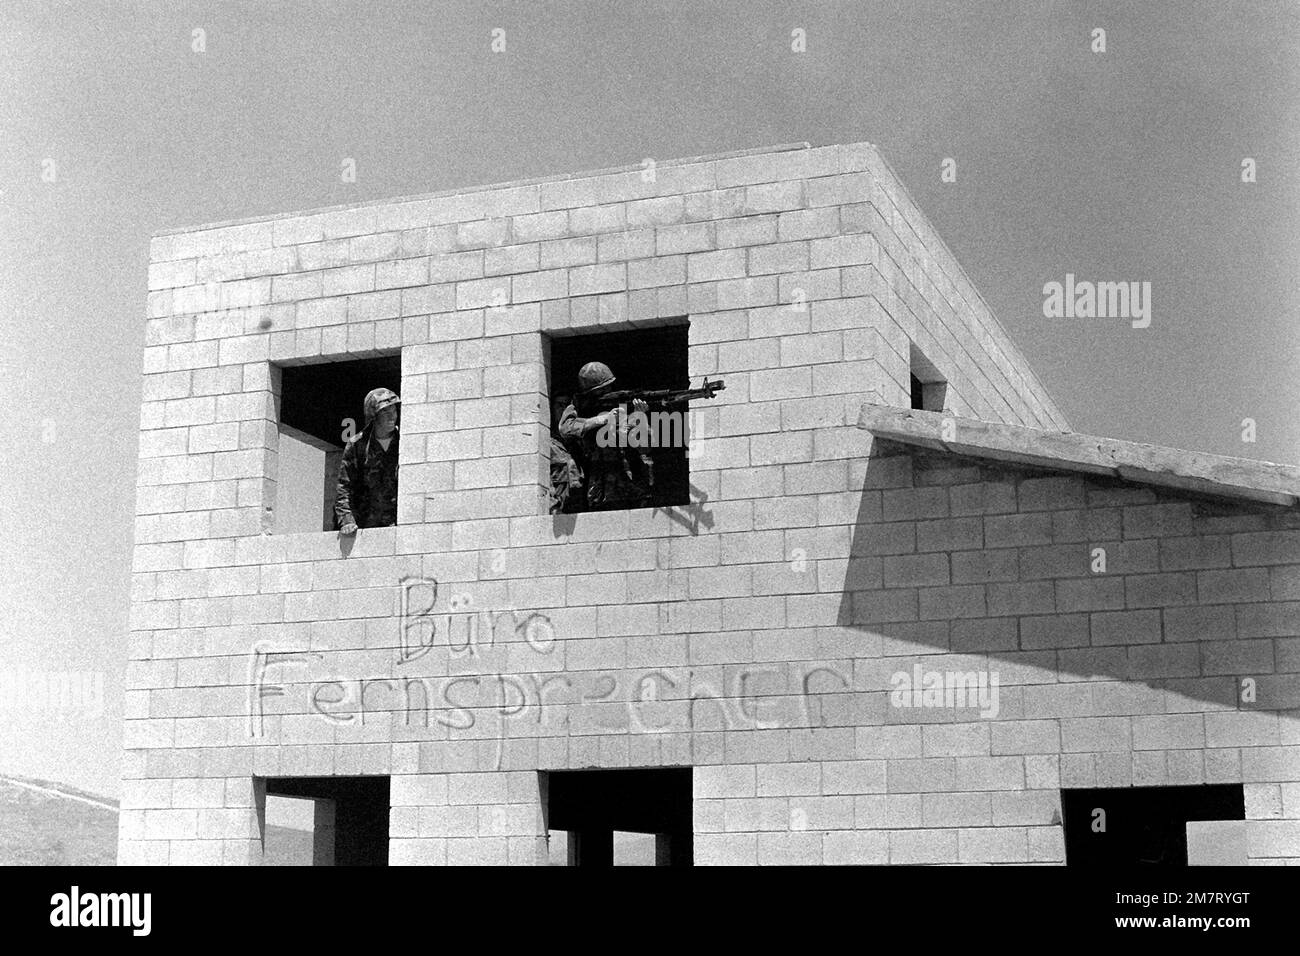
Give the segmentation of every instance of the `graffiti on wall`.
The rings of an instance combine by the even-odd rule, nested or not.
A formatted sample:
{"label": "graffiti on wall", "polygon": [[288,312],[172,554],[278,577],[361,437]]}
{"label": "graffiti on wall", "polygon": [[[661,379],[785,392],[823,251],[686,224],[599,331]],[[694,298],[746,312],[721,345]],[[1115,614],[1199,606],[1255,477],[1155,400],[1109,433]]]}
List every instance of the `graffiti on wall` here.
{"label": "graffiti on wall", "polygon": [[[472,736],[510,736],[508,722],[546,724],[557,712],[564,723],[574,720],[566,708],[592,708],[595,730],[653,733],[707,729],[723,730],[829,726],[820,695],[850,690],[851,681],[837,669],[823,665],[756,665],[738,668],[722,681],[702,677],[690,668],[678,668],[473,674],[432,677],[316,677],[301,671],[324,656],[311,651],[277,651],[262,642],[254,647],[249,670],[249,736],[263,737],[269,699],[287,701],[272,712],[312,715],[339,727],[360,726],[370,719],[397,717],[403,726],[443,727],[452,733],[476,731]],[[797,687],[785,691],[792,677]],[[483,733],[485,721],[494,728]]]}
{"label": "graffiti on wall", "polygon": [[398,665],[420,659],[436,646],[443,644],[454,654],[477,654],[480,647],[510,640],[523,640],[536,652],[546,654],[553,650],[555,639],[554,625],[548,616],[539,612],[521,612],[513,609],[481,610],[475,608],[469,594],[452,595],[446,612],[434,612],[438,596],[438,582],[434,578],[406,577],[400,580],[401,596],[399,623]]}
{"label": "graffiti on wall", "polygon": [[[754,730],[843,725],[826,711],[828,699],[851,693],[851,677],[829,664],[783,662],[687,667],[565,669],[557,652],[564,646],[553,619],[539,611],[477,608],[467,594],[452,595],[445,609],[438,609],[438,582],[430,578],[402,578],[397,654],[391,671],[367,677],[340,676],[321,651],[277,648],[265,641],[253,646],[248,681],[248,733],[251,738],[265,738],[268,714],[309,715],[342,732],[387,720],[402,738],[504,740],[532,736]],[[448,673],[421,676],[407,668],[438,650]],[[519,667],[488,669],[488,649],[504,649],[517,656]]]}

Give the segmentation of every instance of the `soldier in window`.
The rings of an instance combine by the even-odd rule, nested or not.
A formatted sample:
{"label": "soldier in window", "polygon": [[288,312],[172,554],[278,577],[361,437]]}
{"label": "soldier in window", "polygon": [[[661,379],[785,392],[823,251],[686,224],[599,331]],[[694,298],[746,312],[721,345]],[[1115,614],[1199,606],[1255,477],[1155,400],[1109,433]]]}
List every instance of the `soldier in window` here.
{"label": "soldier in window", "polygon": [[[610,368],[602,362],[588,362],[579,372],[578,389],[561,416],[559,430],[562,439],[581,452],[581,465],[585,480],[585,504],[587,510],[607,510],[646,507],[652,503],[653,472],[648,458],[626,441],[628,420],[621,407],[602,409],[601,397],[610,390],[616,379]],[[634,412],[646,412],[647,404],[639,400],[630,403]]]}
{"label": "soldier in window", "polygon": [[352,536],[360,528],[395,526],[397,516],[398,426],[399,396],[387,388],[377,388],[367,394],[364,401],[365,427],[345,448],[339,472],[335,510],[336,523],[341,534]]}

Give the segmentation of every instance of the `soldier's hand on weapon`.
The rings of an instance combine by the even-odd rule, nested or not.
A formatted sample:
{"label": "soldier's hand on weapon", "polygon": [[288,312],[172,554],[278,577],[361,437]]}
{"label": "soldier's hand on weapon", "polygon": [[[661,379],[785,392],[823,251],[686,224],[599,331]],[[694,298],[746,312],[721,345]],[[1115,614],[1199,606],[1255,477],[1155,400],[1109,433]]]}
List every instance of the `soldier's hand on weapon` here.
{"label": "soldier's hand on weapon", "polygon": [[611,409],[606,413],[610,426],[617,432],[625,432],[627,427],[625,408],[621,405],[617,405]]}
{"label": "soldier's hand on weapon", "polygon": [[638,411],[644,411],[646,404],[640,400],[633,400],[625,405],[619,405],[617,408],[617,427],[619,431],[625,433],[629,431],[632,425],[630,416]]}
{"label": "soldier's hand on weapon", "polygon": [[343,524],[338,532],[342,536],[351,536],[356,534],[358,530],[357,525],[353,522],[350,521]]}
{"label": "soldier's hand on weapon", "polygon": [[644,400],[638,399],[634,399],[625,406],[621,405],[617,407],[618,421],[618,428],[622,431],[626,431],[630,429],[632,424],[630,420],[631,415],[638,413],[645,413],[648,409],[648,404]]}

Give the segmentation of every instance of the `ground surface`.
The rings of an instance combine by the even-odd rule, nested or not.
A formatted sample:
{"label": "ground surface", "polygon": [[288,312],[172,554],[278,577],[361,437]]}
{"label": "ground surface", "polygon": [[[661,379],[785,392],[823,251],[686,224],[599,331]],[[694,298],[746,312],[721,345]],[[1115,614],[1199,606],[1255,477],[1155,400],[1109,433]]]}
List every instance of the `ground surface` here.
{"label": "ground surface", "polygon": [[[0,777],[0,866],[111,866],[116,864],[118,829],[118,811],[110,800],[47,781]],[[311,834],[298,830],[268,825],[265,854],[259,865],[292,865],[309,862],[311,855]]]}

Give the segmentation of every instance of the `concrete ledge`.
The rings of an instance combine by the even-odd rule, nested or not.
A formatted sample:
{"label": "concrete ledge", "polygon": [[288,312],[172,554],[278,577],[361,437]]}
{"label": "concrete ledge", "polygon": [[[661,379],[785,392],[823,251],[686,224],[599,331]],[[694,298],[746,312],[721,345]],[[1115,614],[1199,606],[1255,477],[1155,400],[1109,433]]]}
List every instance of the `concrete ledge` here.
{"label": "concrete ledge", "polygon": [[[857,425],[876,437],[965,456],[1094,474],[1214,496],[1296,507],[1300,493],[1300,467],[1203,453],[1066,432],[1054,432],[956,417],[946,413],[864,404]],[[950,422],[946,432],[953,439],[945,440],[945,422]]]}

